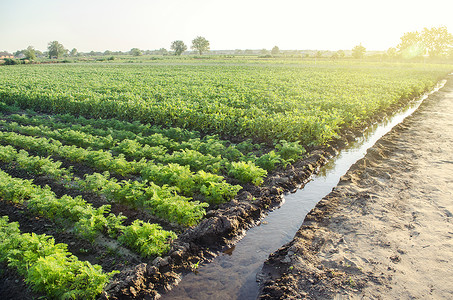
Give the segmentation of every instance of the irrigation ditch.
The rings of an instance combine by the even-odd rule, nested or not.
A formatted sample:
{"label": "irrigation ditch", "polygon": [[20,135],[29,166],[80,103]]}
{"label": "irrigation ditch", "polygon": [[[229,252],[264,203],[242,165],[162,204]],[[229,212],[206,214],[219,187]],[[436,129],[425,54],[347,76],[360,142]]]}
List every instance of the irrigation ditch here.
{"label": "irrigation ditch", "polygon": [[363,126],[353,131],[343,132],[342,136],[326,147],[313,149],[307,158],[298,162],[283,172],[269,176],[263,187],[247,186],[236,199],[214,211],[210,211],[201,223],[183,233],[174,242],[168,256],[156,258],[151,264],[142,263],[117,275],[105,290],[101,297],[105,299],[214,299],[256,299],[259,294],[261,277],[260,272],[264,262],[270,254],[292,239],[309,211],[336,186],[342,175],[358,160],[364,156],[368,148],[417,109],[424,99],[442,87],[446,81],[442,81],[433,90],[407,103],[398,109],[394,107],[378,116],[367,127]]}

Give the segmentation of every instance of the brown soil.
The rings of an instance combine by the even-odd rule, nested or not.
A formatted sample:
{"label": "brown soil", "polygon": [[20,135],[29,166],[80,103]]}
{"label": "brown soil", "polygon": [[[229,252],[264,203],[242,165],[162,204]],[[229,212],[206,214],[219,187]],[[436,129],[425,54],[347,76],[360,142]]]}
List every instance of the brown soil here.
{"label": "brown soil", "polygon": [[415,113],[395,128],[368,151],[366,157],[356,163],[341,180],[338,186],[310,212],[293,240],[271,255],[263,268],[262,275],[267,279],[263,285],[259,299],[451,299],[453,294],[453,201],[453,82],[450,78],[445,87],[429,97]]}
{"label": "brown soil", "polygon": [[0,298],[6,300],[15,300],[19,299],[26,300],[39,299],[40,297],[44,297],[44,295],[33,292],[31,288],[26,284],[23,278],[12,269],[8,268],[5,263],[0,263]]}

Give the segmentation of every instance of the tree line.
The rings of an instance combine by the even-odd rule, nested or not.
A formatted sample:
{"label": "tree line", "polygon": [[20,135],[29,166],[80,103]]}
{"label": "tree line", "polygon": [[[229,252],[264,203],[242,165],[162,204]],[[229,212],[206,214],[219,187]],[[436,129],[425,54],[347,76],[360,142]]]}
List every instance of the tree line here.
{"label": "tree line", "polygon": [[[445,26],[440,26],[442,27],[425,28],[421,31],[416,31],[404,33],[400,39],[400,43],[396,47],[392,47],[387,50],[385,54],[391,58],[396,58],[409,59],[425,57],[436,58],[453,58],[453,35],[449,32]],[[362,58],[367,50],[361,44],[353,48],[353,57],[358,58]]]}
{"label": "tree line", "polygon": [[420,32],[417,31],[405,33],[401,38],[401,40],[396,49],[392,48],[389,49],[390,54],[394,54],[402,56],[404,58],[411,58],[423,56],[428,56],[432,58],[436,58],[449,56],[453,56],[453,35],[449,33],[446,27],[442,26],[443,27],[431,28],[425,28]]}
{"label": "tree line", "polygon": [[[36,59],[37,55],[41,57],[46,56],[51,59],[54,58],[58,59],[64,56],[76,57],[80,54],[76,48],[69,50],[64,47],[64,45],[57,41],[52,41],[48,43],[47,52],[42,52],[35,49],[32,45],[23,50],[19,50],[13,54],[17,57],[23,55],[25,59],[32,60]],[[199,36],[192,40],[192,44],[191,49],[195,50],[200,55],[210,50],[210,43],[206,38]],[[174,51],[174,55],[180,55],[188,49],[184,42],[180,40],[177,40],[171,43],[170,49]],[[100,54],[104,55],[125,54],[129,54],[135,56],[143,55],[143,51],[138,48],[132,48],[128,53],[118,52],[113,52],[108,50]],[[170,53],[164,48],[158,49],[160,50],[152,51],[156,54],[167,55]],[[100,53],[92,51],[88,55],[96,55]]]}
{"label": "tree line", "polygon": [[[444,25],[440,27],[425,28],[421,31],[408,32],[403,34],[398,45],[390,48],[386,51],[385,56],[392,58],[410,59],[420,57],[443,58],[453,58],[453,36]],[[75,47],[70,51],[57,41],[52,41],[48,43],[47,52],[42,52],[30,46],[23,50],[19,50],[13,54],[18,58],[21,54],[25,59],[34,60],[37,56],[42,57],[46,56],[50,58],[60,58],[64,56],[75,57],[81,55]],[[179,56],[187,50],[188,46],[181,40],[176,40],[171,43],[170,48],[172,52],[167,51],[164,47],[157,50],[152,50],[143,51],[138,48],[133,48],[128,52],[113,52],[108,50],[104,52],[96,52],[92,51],[86,54],[91,56],[102,55],[107,56],[128,54],[135,56],[140,56],[144,54],[155,55],[167,55],[172,54]],[[192,40],[191,49],[195,51],[200,55],[210,50],[210,42],[202,36],[198,36]],[[366,53],[366,49],[361,43],[352,49],[352,58],[362,59]],[[281,52],[277,45],[270,52],[263,48],[260,53],[265,57],[278,56]],[[331,57],[333,59],[346,57],[343,49],[333,53]],[[315,58],[325,57],[322,51],[317,51],[314,55]]]}

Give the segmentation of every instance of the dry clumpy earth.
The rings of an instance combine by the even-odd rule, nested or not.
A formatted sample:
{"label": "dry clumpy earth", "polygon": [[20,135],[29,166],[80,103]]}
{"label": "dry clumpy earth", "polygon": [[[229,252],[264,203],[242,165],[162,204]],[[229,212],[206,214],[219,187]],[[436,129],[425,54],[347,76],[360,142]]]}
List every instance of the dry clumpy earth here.
{"label": "dry clumpy earth", "polygon": [[453,294],[453,82],[451,76],[444,88],[429,97],[415,113],[395,128],[368,151],[366,157],[356,163],[341,180],[338,186],[310,212],[293,240],[271,255],[263,267],[263,274],[267,279],[263,285],[259,299],[451,299]]}

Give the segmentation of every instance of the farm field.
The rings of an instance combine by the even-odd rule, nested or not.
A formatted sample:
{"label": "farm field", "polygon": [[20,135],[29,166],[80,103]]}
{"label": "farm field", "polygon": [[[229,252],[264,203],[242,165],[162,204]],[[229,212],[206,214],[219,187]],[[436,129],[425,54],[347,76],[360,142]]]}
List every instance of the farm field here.
{"label": "farm field", "polygon": [[341,126],[351,126],[404,99],[420,93],[431,86],[448,72],[449,67],[442,65],[366,64],[352,63],[306,62],[301,64],[249,63],[245,60],[243,65],[237,64],[155,64],[54,65],[48,66],[35,65],[22,68],[5,68],[1,70],[0,95],[5,103],[17,102],[20,106],[49,112],[66,113],[98,118],[110,118],[179,127],[231,136],[253,137],[258,140],[271,143],[276,140],[300,141],[304,144],[322,144],[335,136]]}
{"label": "farm field", "polygon": [[[259,211],[252,217],[234,219],[238,222],[251,222],[273,204],[263,201],[265,197],[277,198],[288,186],[274,178],[290,172],[314,151],[333,145],[346,132],[359,130],[378,115],[403,103],[431,88],[451,70],[451,66],[420,64],[392,64],[337,62],[261,62],[244,61],[231,63],[207,62],[180,63],[31,65],[0,68],[0,237],[5,241],[0,248],[0,262],[12,274],[26,283],[26,291],[55,298],[87,299],[116,292],[121,296],[125,289],[120,283],[129,270],[144,269],[153,282],[130,293],[156,295],[177,280],[167,278],[192,269],[239,234],[246,224],[206,229],[207,225],[229,219],[227,212],[239,207]],[[294,181],[302,181],[312,170],[303,167],[303,175],[295,176]]]}

